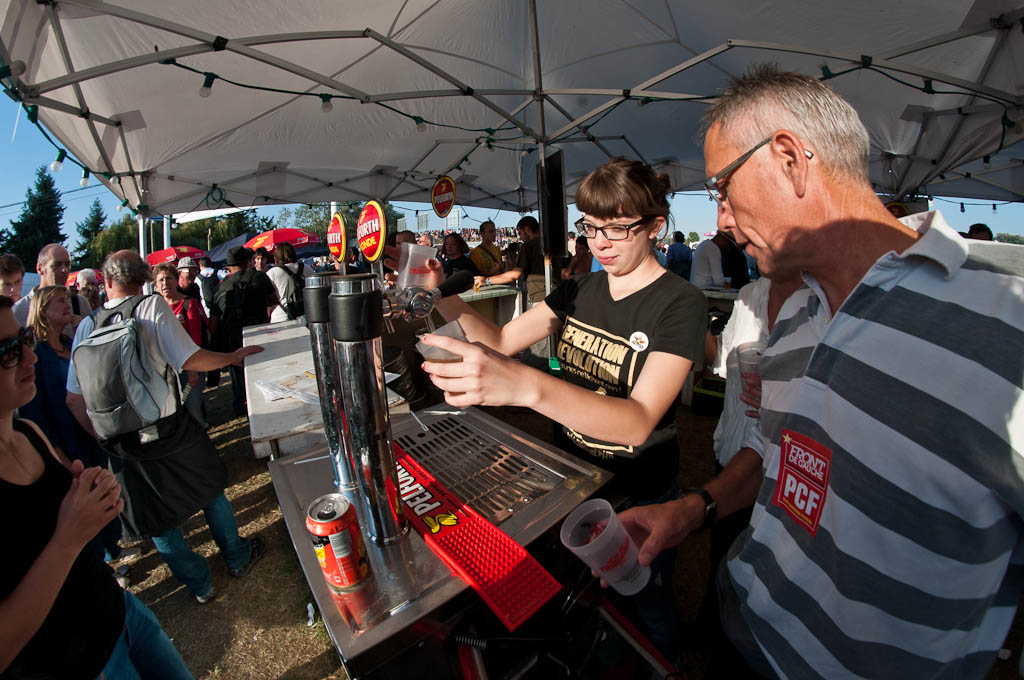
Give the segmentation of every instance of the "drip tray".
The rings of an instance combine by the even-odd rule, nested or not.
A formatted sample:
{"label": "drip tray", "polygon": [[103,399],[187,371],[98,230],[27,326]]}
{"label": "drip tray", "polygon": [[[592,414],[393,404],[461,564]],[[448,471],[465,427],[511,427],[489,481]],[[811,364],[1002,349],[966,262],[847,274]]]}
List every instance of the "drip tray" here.
{"label": "drip tray", "polygon": [[565,476],[546,467],[523,452],[515,451],[480,428],[478,423],[469,424],[472,417],[463,412],[459,415],[423,415],[419,416],[430,432],[424,432],[417,424],[412,432],[395,433],[395,441],[459,498],[494,524],[498,524],[522,507],[539,498],[563,483]]}

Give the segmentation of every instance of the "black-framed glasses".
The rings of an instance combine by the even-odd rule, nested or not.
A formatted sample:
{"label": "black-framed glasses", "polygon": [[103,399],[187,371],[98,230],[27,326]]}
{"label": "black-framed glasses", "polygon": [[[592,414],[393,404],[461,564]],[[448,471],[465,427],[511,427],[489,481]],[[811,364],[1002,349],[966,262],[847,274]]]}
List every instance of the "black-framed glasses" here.
{"label": "black-framed glasses", "polygon": [[[718,172],[717,174],[707,178],[704,182],[704,186],[713,200],[720,206],[727,200],[724,190],[718,186],[726,176],[733,172],[737,169],[752,156],[755,152],[774,138],[774,132],[773,135],[765,139],[757,144],[734,161]],[[814,157],[814,153],[805,148],[804,153],[809,161]]]}
{"label": "black-framed glasses", "polygon": [[609,241],[625,240],[632,229],[647,222],[652,218],[648,217],[627,225],[608,225],[601,227],[585,222],[585,218],[583,216],[573,224],[580,235],[585,235],[588,239],[594,239],[599,231]]}
{"label": "black-framed glasses", "polygon": [[23,354],[24,348],[34,349],[36,342],[35,332],[30,328],[22,328],[17,336],[0,341],[0,365],[5,369],[11,369],[18,365],[21,361]]}

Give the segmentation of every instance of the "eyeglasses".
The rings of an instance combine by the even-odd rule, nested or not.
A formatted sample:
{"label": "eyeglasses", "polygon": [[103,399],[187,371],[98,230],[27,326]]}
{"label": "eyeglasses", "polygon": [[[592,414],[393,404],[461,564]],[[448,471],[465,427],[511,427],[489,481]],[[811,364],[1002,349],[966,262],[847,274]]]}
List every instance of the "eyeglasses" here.
{"label": "eyeglasses", "polygon": [[31,328],[22,328],[17,336],[0,342],[0,368],[9,369],[16,367],[21,361],[23,354],[25,348],[34,349],[36,342],[35,334]]}
{"label": "eyeglasses", "polygon": [[628,237],[630,230],[647,222],[652,218],[648,217],[628,225],[607,225],[603,227],[598,227],[583,221],[586,219],[582,217],[573,224],[578,232],[590,239],[594,239],[599,231],[607,240],[612,241],[624,240]]}
{"label": "eyeglasses", "polygon": [[[733,172],[737,169],[752,156],[755,152],[774,138],[774,134],[760,142],[716,174],[708,178],[704,181],[704,185],[710,196],[720,207],[727,199],[724,190],[718,186],[726,176]],[[812,159],[814,156],[813,152],[805,148],[804,152],[808,160]]]}

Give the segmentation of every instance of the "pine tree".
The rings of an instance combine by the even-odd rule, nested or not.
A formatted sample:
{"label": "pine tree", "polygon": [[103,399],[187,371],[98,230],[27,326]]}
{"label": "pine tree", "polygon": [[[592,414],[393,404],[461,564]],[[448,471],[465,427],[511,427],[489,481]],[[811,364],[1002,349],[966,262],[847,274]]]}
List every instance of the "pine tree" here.
{"label": "pine tree", "polygon": [[89,213],[83,222],[77,223],[76,227],[80,242],[79,248],[75,251],[76,263],[78,267],[98,267],[102,262],[94,251],[93,242],[103,229],[107,218],[103,211],[99,199],[94,199]]}
{"label": "pine tree", "polygon": [[27,190],[26,195],[25,207],[19,217],[11,222],[11,228],[5,235],[0,247],[4,252],[16,254],[23,262],[27,271],[35,271],[38,253],[43,246],[52,243],[63,243],[66,238],[60,230],[63,214],[65,209],[61,202],[61,194],[56,188],[54,180],[46,171],[46,166],[41,166],[37,171],[35,186]]}

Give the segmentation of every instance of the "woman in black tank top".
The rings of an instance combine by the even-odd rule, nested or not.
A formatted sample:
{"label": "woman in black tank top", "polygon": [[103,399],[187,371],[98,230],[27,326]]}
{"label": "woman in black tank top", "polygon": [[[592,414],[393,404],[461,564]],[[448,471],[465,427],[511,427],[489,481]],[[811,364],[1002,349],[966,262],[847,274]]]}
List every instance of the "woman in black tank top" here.
{"label": "woman in black tank top", "polygon": [[[14,419],[14,410],[30,401],[35,394],[33,337],[19,326],[11,310],[12,299],[0,296],[0,516],[11,519],[0,526],[0,542],[5,548],[0,565],[0,678],[97,678],[102,673],[110,680],[123,676],[121,658],[114,663],[120,645],[128,645],[124,632],[129,618],[138,638],[133,644],[145,643],[146,651],[167,654],[149,625],[146,615],[155,622],[148,610],[130,595],[121,591],[109,567],[86,547],[89,540],[121,511],[120,487],[110,472],[96,467],[85,469],[77,460],[69,470],[63,466],[39,429],[28,421]],[[191,677],[168,642],[182,672],[163,677]],[[126,604],[131,606],[131,615],[126,620]],[[128,649],[123,662],[134,653]]]}

